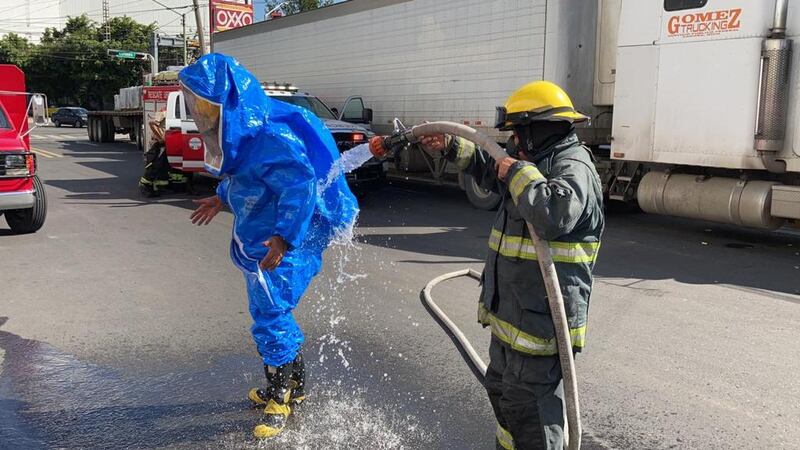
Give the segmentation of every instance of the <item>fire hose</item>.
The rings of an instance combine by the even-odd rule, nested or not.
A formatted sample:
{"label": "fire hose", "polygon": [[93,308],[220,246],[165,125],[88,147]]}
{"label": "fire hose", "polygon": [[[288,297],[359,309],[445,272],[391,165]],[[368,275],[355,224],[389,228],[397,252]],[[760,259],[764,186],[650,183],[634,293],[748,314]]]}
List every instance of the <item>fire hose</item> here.
{"label": "fire hose", "polygon": [[[531,224],[527,222],[527,227],[536,251],[537,258],[545,286],[554,327],[564,386],[568,435],[567,448],[571,450],[581,448],[581,425],[576,373],[569,327],[558,277],[548,244],[540,238]],[[417,144],[423,135],[447,134],[458,136],[468,140],[485,150],[496,162],[508,156],[504,149],[489,137],[468,126],[456,123],[443,121],[421,124],[408,129],[399,128],[390,136],[373,138],[369,145],[374,154],[388,154],[408,144]],[[423,292],[423,300],[436,317],[452,334],[482,376],[486,373],[486,366],[463,333],[436,304],[431,297],[433,287],[445,280],[461,276],[479,277],[475,271],[469,269],[440,276],[428,283]]]}

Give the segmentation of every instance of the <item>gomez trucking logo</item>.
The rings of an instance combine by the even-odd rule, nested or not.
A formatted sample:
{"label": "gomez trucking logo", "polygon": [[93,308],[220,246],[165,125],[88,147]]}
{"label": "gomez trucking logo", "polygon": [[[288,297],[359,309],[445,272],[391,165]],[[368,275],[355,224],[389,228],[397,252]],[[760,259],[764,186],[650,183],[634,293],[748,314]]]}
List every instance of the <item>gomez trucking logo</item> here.
{"label": "gomez trucking logo", "polygon": [[667,22],[667,31],[669,37],[695,37],[719,35],[719,34],[738,31],[741,27],[741,22],[740,17],[742,12],[741,8],[732,9],[693,13],[671,16]]}

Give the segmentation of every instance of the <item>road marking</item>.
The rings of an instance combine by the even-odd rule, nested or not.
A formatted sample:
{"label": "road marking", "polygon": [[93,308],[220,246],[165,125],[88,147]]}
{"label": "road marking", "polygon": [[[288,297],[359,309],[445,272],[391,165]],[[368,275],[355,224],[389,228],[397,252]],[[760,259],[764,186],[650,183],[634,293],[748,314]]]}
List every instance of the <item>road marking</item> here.
{"label": "road marking", "polygon": [[65,141],[77,141],[88,140],[87,136],[77,135],[56,135],[45,134],[41,135],[31,135],[32,139],[40,141],[43,140],[64,142]]}
{"label": "road marking", "polygon": [[40,149],[35,148],[31,148],[32,151],[37,154],[48,158],[58,158],[62,157],[62,155],[52,152],[47,151]]}

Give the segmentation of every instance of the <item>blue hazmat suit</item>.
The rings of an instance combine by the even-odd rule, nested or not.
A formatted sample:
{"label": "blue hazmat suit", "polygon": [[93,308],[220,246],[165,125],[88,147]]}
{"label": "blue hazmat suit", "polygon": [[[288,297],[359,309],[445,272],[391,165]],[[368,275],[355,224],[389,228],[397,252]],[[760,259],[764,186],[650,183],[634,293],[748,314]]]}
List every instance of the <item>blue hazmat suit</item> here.
{"label": "blue hazmat suit", "polygon": [[[207,171],[222,178],[216,193],[233,213],[234,219],[230,254],[235,265],[243,272],[247,287],[250,313],[253,319],[252,334],[265,366],[281,366],[294,360],[305,338],[292,313],[312,279],[320,271],[322,253],[336,234],[352,227],[358,212],[357,203],[342,174],[320,195],[317,191],[318,180],[325,180],[332,165],[339,157],[337,146],[328,128],[309,110],[269,98],[256,78],[233,58],[220,54],[208,54],[181,71],[179,77],[190,109],[202,134],[206,149],[205,166]],[[288,242],[288,250],[278,267],[271,271],[262,271],[258,264],[270,250],[263,243],[276,234]],[[204,114],[209,108],[216,109],[212,114]]]}

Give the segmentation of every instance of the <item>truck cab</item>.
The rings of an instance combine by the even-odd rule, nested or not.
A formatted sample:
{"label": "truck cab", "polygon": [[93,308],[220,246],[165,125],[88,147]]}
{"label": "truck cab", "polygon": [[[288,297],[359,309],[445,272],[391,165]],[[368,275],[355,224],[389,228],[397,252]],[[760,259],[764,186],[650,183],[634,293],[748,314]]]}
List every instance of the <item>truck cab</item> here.
{"label": "truck cab", "polygon": [[0,65],[0,215],[4,215],[12,233],[19,234],[35,232],[43,226],[46,215],[46,198],[44,186],[37,176],[37,161],[35,155],[31,150],[29,138],[28,111],[32,108],[35,122],[40,125],[46,123],[46,101],[42,95],[25,93],[25,81],[24,74],[18,67],[11,65]]}

